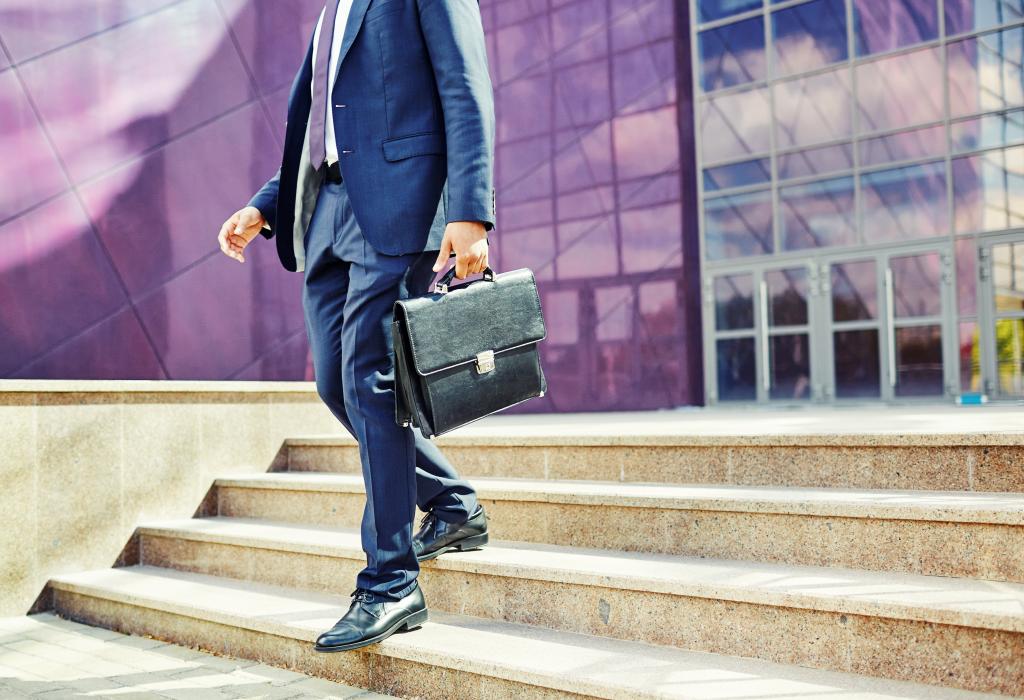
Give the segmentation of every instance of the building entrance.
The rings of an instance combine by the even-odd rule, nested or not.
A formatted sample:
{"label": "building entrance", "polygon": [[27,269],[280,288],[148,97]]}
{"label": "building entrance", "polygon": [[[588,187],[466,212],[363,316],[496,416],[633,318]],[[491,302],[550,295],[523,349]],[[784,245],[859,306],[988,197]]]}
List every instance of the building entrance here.
{"label": "building entrance", "polygon": [[[778,263],[710,274],[705,285],[705,351],[708,368],[706,392],[710,403],[738,402],[783,403],[931,399],[954,396],[958,381],[951,252],[948,243],[936,242],[926,245],[840,255],[821,255],[788,265]],[[1002,324],[1017,322],[1016,335],[1024,341],[1024,310],[1018,297],[1018,318],[999,317]],[[1018,244],[1017,259],[1024,266],[1024,244]],[[1018,376],[1021,370],[1021,353],[1016,354]]]}

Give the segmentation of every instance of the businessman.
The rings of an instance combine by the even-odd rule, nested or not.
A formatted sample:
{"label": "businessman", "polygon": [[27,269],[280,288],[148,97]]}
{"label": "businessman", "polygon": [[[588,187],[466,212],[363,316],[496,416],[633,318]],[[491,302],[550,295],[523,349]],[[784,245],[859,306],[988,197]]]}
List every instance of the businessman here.
{"label": "businessman", "polygon": [[[241,209],[225,222],[218,236],[223,253],[243,263],[245,247],[259,235],[274,239],[284,268],[304,273],[303,308],[319,396],[358,442],[366,497],[360,532],[368,564],[359,572],[348,612],[316,641],[317,651],[351,650],[381,641],[394,632],[417,627],[427,620],[427,607],[417,581],[419,562],[449,551],[479,548],[487,542],[487,519],[475,493],[432,442],[395,422],[394,367],[390,328],[394,300],[422,293],[454,253],[457,278],[484,271],[488,263],[487,233],[495,224],[493,177],[494,111],[478,0],[327,0],[290,93],[282,164],[277,174]],[[417,504],[425,514],[414,536],[413,521]]]}

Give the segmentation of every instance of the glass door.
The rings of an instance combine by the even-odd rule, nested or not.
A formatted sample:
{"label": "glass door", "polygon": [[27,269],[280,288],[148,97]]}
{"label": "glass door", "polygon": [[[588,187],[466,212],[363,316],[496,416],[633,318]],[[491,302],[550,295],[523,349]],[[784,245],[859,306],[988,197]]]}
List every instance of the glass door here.
{"label": "glass door", "polygon": [[[746,269],[715,272],[705,281],[705,355],[709,360],[706,388],[709,403],[743,402],[780,403],[899,400],[953,396],[959,380],[954,328],[951,256],[948,249],[936,243],[839,257],[820,257],[806,263],[752,265]],[[1019,309],[1013,330],[1001,330],[1024,341],[1024,310]],[[1014,359],[1019,376],[1021,355],[1008,353]],[[1024,263],[1024,242],[1016,259]]]}
{"label": "glass door", "polygon": [[940,397],[955,391],[955,384],[946,381],[945,342],[947,323],[945,309],[951,306],[949,297],[951,284],[950,258],[937,251],[927,251],[908,254],[894,254],[889,256],[885,273],[886,313],[889,320],[886,355],[889,366],[888,376],[890,388],[894,398],[919,397]]}
{"label": "glass door", "polygon": [[828,301],[826,363],[832,370],[824,390],[826,398],[844,399],[887,400],[920,397],[941,397],[954,392],[956,379],[945,361],[951,326],[947,311],[951,306],[951,257],[945,250],[886,251],[866,256],[826,260],[820,268]]}
{"label": "glass door", "polygon": [[708,365],[714,368],[713,373],[706,373],[706,394],[709,403],[730,402],[748,402],[757,400],[759,393],[755,321],[754,276],[748,272],[718,274],[710,278],[705,288],[705,356],[711,359]]}
{"label": "glass door", "polygon": [[770,401],[793,402],[807,401],[813,397],[811,316],[813,287],[810,268],[806,266],[762,269],[759,285],[759,304],[758,326],[761,332],[760,344],[762,388],[765,399]]}
{"label": "glass door", "polygon": [[749,271],[721,273],[713,276],[706,290],[707,356],[712,359],[715,370],[708,380],[707,392],[710,402],[802,402],[814,398],[812,375],[813,342],[812,317],[814,281],[811,266],[796,264],[788,267],[759,267]]}
{"label": "glass door", "polygon": [[823,266],[822,276],[826,281],[825,288],[829,301],[829,327],[821,329],[827,334],[832,375],[825,388],[825,397],[831,399],[882,399],[883,335],[882,277],[878,258],[864,258],[827,261]]}
{"label": "glass door", "polygon": [[979,252],[980,261],[982,345],[984,357],[984,370],[986,393],[994,399],[1024,399],[1024,233],[983,242]]}

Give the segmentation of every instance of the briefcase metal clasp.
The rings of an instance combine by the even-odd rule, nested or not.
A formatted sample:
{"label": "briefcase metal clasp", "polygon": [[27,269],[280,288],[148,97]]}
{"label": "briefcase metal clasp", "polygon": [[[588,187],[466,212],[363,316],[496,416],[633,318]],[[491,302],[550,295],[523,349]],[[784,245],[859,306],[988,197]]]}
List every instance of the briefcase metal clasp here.
{"label": "briefcase metal clasp", "polygon": [[488,350],[476,354],[476,365],[478,373],[481,374],[493,371],[495,367],[493,350]]}

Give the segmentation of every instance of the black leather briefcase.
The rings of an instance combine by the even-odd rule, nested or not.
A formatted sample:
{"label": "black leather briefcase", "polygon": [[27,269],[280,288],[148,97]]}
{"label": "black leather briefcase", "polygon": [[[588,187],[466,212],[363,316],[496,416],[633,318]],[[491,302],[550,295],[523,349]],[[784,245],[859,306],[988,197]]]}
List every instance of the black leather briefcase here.
{"label": "black leather briefcase", "polygon": [[496,274],[488,267],[481,278],[449,288],[456,270],[453,266],[436,284],[432,293],[395,301],[392,334],[395,357],[396,423],[418,427],[428,439],[545,393],[547,388],[540,361],[538,344],[547,335],[535,278],[528,267]]}

